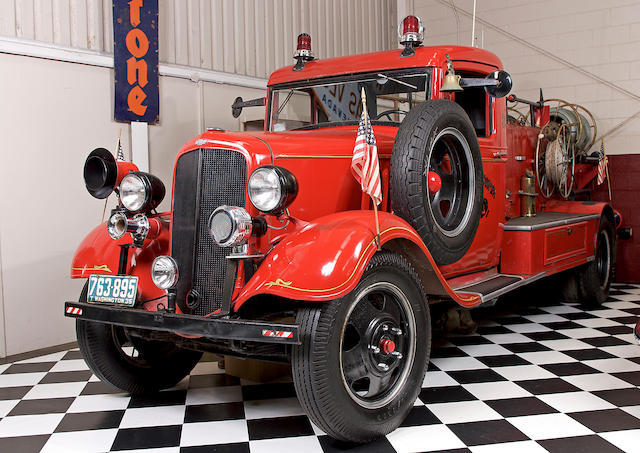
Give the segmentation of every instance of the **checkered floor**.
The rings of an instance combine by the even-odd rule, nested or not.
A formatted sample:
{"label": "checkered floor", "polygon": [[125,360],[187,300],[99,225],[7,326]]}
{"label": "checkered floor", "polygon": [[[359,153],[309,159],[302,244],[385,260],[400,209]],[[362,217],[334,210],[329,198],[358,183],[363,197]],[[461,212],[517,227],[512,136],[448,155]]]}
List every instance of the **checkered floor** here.
{"label": "checkered floor", "polygon": [[360,451],[387,452],[445,451],[466,452],[604,452],[617,451],[640,452],[640,347],[634,341],[631,328],[640,313],[640,285],[616,285],[602,310],[584,311],[576,305],[540,302],[534,307],[521,301],[500,303],[494,308],[473,312],[479,326],[477,334],[441,337],[434,341],[432,361],[416,406],[399,429],[376,443],[354,447],[336,443],[311,424],[298,405],[292,383],[256,384],[225,375],[214,362],[201,362],[179,386],[152,398],[132,397],[112,391],[90,372],[76,349],[0,366],[0,452],[92,452],[136,450],[171,452],[258,452],[275,451],[306,452]]}

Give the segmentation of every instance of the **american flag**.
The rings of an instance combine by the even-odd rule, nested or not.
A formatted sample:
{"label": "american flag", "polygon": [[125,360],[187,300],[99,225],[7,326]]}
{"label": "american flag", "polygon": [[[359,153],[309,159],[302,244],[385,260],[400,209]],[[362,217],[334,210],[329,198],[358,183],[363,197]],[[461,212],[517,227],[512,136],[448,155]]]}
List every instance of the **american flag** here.
{"label": "american flag", "polygon": [[118,138],[117,147],[117,160],[122,161],[126,160],[125,159],[124,154],[122,149],[120,137]]}
{"label": "american flag", "polygon": [[381,187],[381,183],[376,141],[374,135],[372,127],[365,108],[364,107],[359,124],[351,165],[352,172],[356,180],[360,183],[362,191],[370,195],[377,205],[382,201]]}
{"label": "american flag", "polygon": [[597,175],[597,185],[601,184],[605,181],[606,175],[606,168],[608,164],[608,159],[605,153],[604,144],[604,140],[601,141],[600,155],[600,159],[598,164]]}

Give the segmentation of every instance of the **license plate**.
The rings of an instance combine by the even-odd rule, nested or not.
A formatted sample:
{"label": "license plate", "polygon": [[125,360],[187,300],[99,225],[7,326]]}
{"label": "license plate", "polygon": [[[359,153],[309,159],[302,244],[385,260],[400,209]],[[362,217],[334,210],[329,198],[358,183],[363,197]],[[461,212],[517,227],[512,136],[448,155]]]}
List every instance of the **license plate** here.
{"label": "license plate", "polygon": [[137,291],[138,277],[126,276],[102,275],[91,275],[89,279],[89,284],[87,301],[94,303],[106,303],[122,305],[131,307],[135,304]]}

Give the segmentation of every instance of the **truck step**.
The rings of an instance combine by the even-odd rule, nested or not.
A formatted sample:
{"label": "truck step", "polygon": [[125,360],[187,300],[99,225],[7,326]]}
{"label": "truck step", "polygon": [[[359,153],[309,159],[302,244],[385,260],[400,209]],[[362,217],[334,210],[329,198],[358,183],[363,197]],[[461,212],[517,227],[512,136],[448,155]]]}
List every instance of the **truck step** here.
{"label": "truck step", "polygon": [[496,298],[520,287],[533,282],[544,276],[544,272],[525,279],[523,276],[503,274],[497,274],[491,277],[473,284],[455,288],[455,290],[479,295],[482,299],[482,304],[490,304],[494,302]]}

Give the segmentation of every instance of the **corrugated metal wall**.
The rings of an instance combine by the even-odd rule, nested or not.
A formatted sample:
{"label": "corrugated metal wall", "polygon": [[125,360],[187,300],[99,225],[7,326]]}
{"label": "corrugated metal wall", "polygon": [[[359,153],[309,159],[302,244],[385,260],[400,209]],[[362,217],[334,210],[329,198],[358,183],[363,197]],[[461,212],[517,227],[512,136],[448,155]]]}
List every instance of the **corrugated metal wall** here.
{"label": "corrugated metal wall", "polygon": [[[159,0],[160,62],[263,77],[278,67],[291,64],[297,35],[303,31],[311,34],[314,53],[321,58],[393,48],[397,48],[396,27],[396,0]],[[0,0],[0,35],[42,41],[59,45],[112,53],[112,0]]]}

